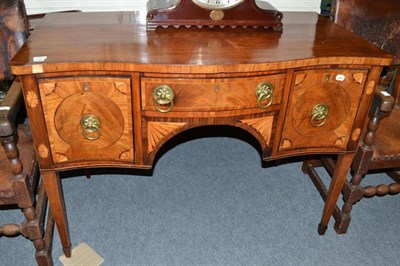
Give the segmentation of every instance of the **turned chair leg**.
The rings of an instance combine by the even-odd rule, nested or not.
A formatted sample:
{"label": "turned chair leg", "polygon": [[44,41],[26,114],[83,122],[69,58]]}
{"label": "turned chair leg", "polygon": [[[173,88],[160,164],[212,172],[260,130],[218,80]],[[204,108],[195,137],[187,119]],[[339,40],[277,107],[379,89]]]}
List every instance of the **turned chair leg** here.
{"label": "turned chair leg", "polygon": [[36,256],[36,260],[39,266],[49,266],[53,265],[52,254],[51,256],[52,250],[52,245],[54,230],[54,219],[52,214],[50,210],[48,213],[46,227],[44,239],[45,245],[46,248],[42,250],[37,250],[35,256]]}
{"label": "turned chair leg", "polygon": [[53,264],[51,253],[54,225],[54,220],[50,211],[49,210],[46,228],[45,231],[42,224],[44,220],[44,216],[46,212],[47,204],[47,198],[45,194],[44,187],[40,185],[38,193],[37,205],[36,209],[32,206],[23,209],[23,213],[25,217],[25,222],[21,226],[21,234],[28,238],[32,240],[36,251],[35,255],[38,265],[43,266],[49,266]]}

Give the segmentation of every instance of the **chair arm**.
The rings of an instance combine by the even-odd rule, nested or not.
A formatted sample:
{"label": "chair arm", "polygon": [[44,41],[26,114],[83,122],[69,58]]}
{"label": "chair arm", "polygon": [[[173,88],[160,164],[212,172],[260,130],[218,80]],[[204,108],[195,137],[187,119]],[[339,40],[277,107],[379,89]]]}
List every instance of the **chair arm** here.
{"label": "chair arm", "polygon": [[9,90],[4,98],[0,103],[0,137],[7,137],[13,135],[15,131],[14,121],[23,102],[22,91],[20,82],[18,77],[16,78],[9,89]]}
{"label": "chair arm", "polygon": [[379,111],[385,113],[390,113],[393,109],[395,104],[395,100],[385,89],[386,87],[377,86],[379,87],[376,89],[373,101],[374,108],[378,108]]}

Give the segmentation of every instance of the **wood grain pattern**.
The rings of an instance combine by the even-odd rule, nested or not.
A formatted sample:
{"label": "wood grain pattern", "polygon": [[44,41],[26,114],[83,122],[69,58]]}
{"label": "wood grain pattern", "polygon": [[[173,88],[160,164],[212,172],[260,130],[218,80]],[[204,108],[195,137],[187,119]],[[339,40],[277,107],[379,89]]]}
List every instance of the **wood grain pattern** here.
{"label": "wood grain pattern", "polygon": [[351,138],[354,142],[355,141],[359,140],[361,134],[361,130],[360,128],[356,128],[352,133]]}
{"label": "wood grain pattern", "polygon": [[376,81],[375,80],[371,80],[367,83],[366,92],[369,95],[373,93],[375,89],[376,85]]}
{"label": "wood grain pattern", "polygon": [[243,78],[217,79],[210,78],[204,79],[182,79],[154,78],[142,78],[142,110],[155,110],[152,96],[154,88],[160,85],[168,85],[174,91],[175,95],[174,106],[173,111],[210,111],[237,110],[249,108],[258,108],[257,102],[256,91],[258,85],[263,82],[270,82],[274,88],[273,95],[273,104],[280,104],[285,80],[285,74],[279,74],[275,75],[261,76]]}
{"label": "wood grain pattern", "polygon": [[[307,13],[303,14],[286,12],[284,16],[288,20],[282,33],[252,30],[175,30],[162,31],[149,34],[145,33],[144,15],[136,12],[78,13],[51,14],[47,16],[18,54],[11,62],[12,71],[16,74],[32,74],[32,66],[39,65],[32,61],[34,57],[46,55],[48,60],[39,64],[43,67],[43,73],[66,71],[88,71],[92,70],[171,73],[224,73],[261,71],[333,64],[368,65],[385,65],[390,63],[391,56],[330,22],[327,18],[320,17],[315,13]],[[61,54],[60,51],[69,51]]]}
{"label": "wood grain pattern", "polygon": [[[288,149],[309,148],[313,147],[320,148],[324,147],[344,150],[349,139],[351,127],[355,119],[358,108],[357,104],[361,98],[363,85],[353,79],[353,74],[358,74],[360,70],[328,70],[308,71],[306,76],[303,80],[304,74],[301,72],[294,75],[300,75],[302,80],[298,85],[294,85],[290,99],[282,138],[291,141],[291,146],[289,147],[284,140],[281,146],[281,151]],[[324,104],[328,106],[329,110],[328,116],[326,122],[323,126],[317,127],[313,126],[311,122],[313,107],[319,104]],[[296,81],[300,80],[295,77]]]}
{"label": "wood grain pattern", "polygon": [[353,32],[377,47],[395,56],[394,57],[394,65],[398,65],[400,62],[400,50],[399,46],[400,24],[399,20],[400,12],[399,2],[395,0],[376,1],[372,0],[348,0],[344,1],[338,0],[332,2],[332,8],[331,19],[338,25]]}
{"label": "wood grain pattern", "polygon": [[353,79],[358,83],[360,84],[363,83],[363,78],[364,80],[365,74],[363,73],[354,73],[353,75]]}
{"label": "wood grain pattern", "polygon": [[48,172],[42,172],[42,180],[48,195],[49,201],[51,203],[50,206],[52,212],[56,223],[57,229],[63,248],[64,253],[67,257],[71,257],[71,240],[70,242],[68,223],[66,213],[65,205],[60,182],[60,178],[58,173],[54,171],[50,171]]}
{"label": "wood grain pattern", "polygon": [[[400,163],[400,144],[398,136],[400,129],[398,92],[399,86],[399,75],[394,70],[399,67],[400,43],[399,19],[400,15],[400,2],[396,0],[377,1],[371,0],[335,0],[333,4],[331,19],[339,25],[355,33],[364,39],[394,55],[393,66],[389,67],[387,72],[381,79],[377,79],[376,72],[381,72],[382,68],[372,65],[367,81],[362,98],[360,102],[361,106],[369,106],[371,102],[371,96],[375,91],[373,104],[367,124],[359,120],[369,109],[359,108],[357,117],[353,127],[353,133],[347,149],[350,150],[359,145],[352,164],[352,175],[350,181],[346,182],[342,190],[343,198],[343,207],[336,206],[333,216],[336,220],[335,229],[337,233],[346,233],[352,220],[351,213],[353,206],[365,197],[371,197],[376,195],[383,196],[387,194],[400,193],[400,176],[398,170]],[[362,184],[363,177],[371,172],[376,173],[383,172],[393,179],[394,183],[379,184],[375,186],[366,186]],[[321,179],[313,168],[319,165],[315,162],[315,166],[308,164],[305,168],[323,197],[327,194]],[[322,159],[323,165],[332,174],[336,162],[330,159]],[[395,81],[392,87],[388,86],[394,77]],[[360,142],[360,136],[363,131],[363,137]]]}
{"label": "wood grain pattern", "polygon": [[12,81],[14,77],[11,72],[9,62],[17,52],[27,39],[28,35],[28,24],[26,16],[25,6],[24,1],[18,0],[9,0],[5,1],[0,1],[0,49],[1,53],[0,62],[0,80],[5,80]]}
{"label": "wood grain pattern", "polygon": [[231,28],[244,27],[262,28],[272,30],[282,31],[282,13],[277,10],[267,2],[257,2],[254,0],[243,1],[237,5],[221,10],[210,10],[201,7],[190,0],[184,0],[178,1],[176,5],[168,8],[164,7],[156,7],[156,1],[150,0],[147,5],[150,9],[147,14],[147,30],[156,30],[157,27],[167,28],[171,26],[178,28],[182,26],[189,28],[194,25],[199,28],[203,27],[218,28],[216,27],[224,28],[233,27]]}
{"label": "wood grain pattern", "polygon": [[41,145],[38,145],[37,149],[39,157],[44,159],[48,158],[49,154],[49,150],[47,148],[44,144],[39,144]]}
{"label": "wood grain pattern", "polygon": [[[332,153],[340,156],[334,173],[321,221],[321,234],[326,227],[346,177],[358,143],[351,136],[355,129],[363,127],[381,69],[391,63],[391,56],[316,14],[285,13],[284,17],[289,19],[282,33],[251,30],[172,29],[147,33],[142,17],[137,12],[116,12],[112,13],[76,13],[48,15],[11,62],[13,73],[21,76],[26,102],[30,91],[38,96],[36,108],[28,107],[35,145],[43,144],[49,151],[47,158],[40,158],[40,164],[64,249],[69,252],[70,242],[64,204],[57,171],[88,167],[121,167],[147,169],[151,167],[157,153],[166,142],[186,130],[206,126],[225,126],[247,130],[260,144],[263,160],[315,153]],[[175,92],[174,108],[168,113],[160,113],[154,109],[152,95],[154,87],[161,84],[171,86]],[[91,141],[82,139],[79,123],[83,115],[93,114],[99,118],[104,139]],[[257,85],[265,81],[272,83],[275,89],[273,104],[266,109],[259,109],[255,92]],[[311,110],[319,102],[329,105],[329,116],[325,125],[315,128],[310,124]],[[34,62],[37,56],[48,56],[44,62]]]}
{"label": "wood grain pattern", "polygon": [[163,139],[169,135],[174,133],[178,129],[186,125],[188,123],[183,122],[179,123],[167,122],[148,122],[147,124],[148,138],[148,153],[152,153],[153,151],[159,144]]}
{"label": "wood grain pattern", "polygon": [[[79,78],[63,78],[52,80],[44,80],[39,83],[45,116],[53,158],[56,163],[86,159],[90,160],[111,159],[121,160],[126,159],[132,160],[134,158],[133,153],[133,133],[131,118],[130,80],[126,78],[94,77],[81,77]],[[81,124],[81,120],[86,115],[94,115],[100,122],[100,128],[98,132],[88,132],[84,130]],[[92,141],[85,138],[85,135],[92,137],[97,134],[101,134],[100,138]],[[127,153],[129,150],[128,154],[121,156],[122,153]]]}
{"label": "wood grain pattern", "polygon": [[35,92],[31,91],[28,91],[26,95],[26,101],[28,105],[30,108],[34,108],[38,106],[39,102],[38,97]]}
{"label": "wood grain pattern", "polygon": [[241,120],[241,122],[250,126],[259,132],[264,139],[267,146],[270,146],[270,142],[272,133],[274,117],[272,116],[268,116],[266,117],[251,119],[247,119]]}

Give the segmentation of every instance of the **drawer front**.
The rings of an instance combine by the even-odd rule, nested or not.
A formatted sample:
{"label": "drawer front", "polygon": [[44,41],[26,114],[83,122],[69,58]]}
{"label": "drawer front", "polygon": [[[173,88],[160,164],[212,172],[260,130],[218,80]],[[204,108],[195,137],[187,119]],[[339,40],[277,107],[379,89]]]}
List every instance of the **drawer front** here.
{"label": "drawer front", "polygon": [[53,159],[55,164],[74,161],[95,160],[121,160],[134,161],[133,136],[131,113],[131,87],[129,78],[117,77],[75,77],[71,78],[43,79],[39,81],[39,87]]}
{"label": "drawer front", "polygon": [[337,150],[344,150],[346,148],[362,94],[367,74],[367,70],[357,70],[330,69],[295,73],[293,80],[280,147],[280,151],[296,149],[319,148],[331,148]]}
{"label": "drawer front", "polygon": [[[186,112],[195,111],[215,111],[234,110],[252,108],[260,108],[259,105],[265,108],[273,105],[280,104],[285,80],[285,74],[240,78],[214,79],[181,79],[159,78],[142,78],[141,82],[142,94],[142,110],[157,110],[161,112],[166,111]],[[164,101],[160,100],[156,97],[163,97],[156,91],[161,87],[173,91],[169,95],[173,94],[173,99]],[[259,89],[259,93],[257,95],[257,89]]]}

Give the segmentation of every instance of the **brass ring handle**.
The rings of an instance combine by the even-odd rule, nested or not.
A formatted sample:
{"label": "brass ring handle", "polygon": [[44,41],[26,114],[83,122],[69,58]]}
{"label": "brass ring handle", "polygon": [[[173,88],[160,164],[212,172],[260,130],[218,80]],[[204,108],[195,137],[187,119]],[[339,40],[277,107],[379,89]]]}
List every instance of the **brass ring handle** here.
{"label": "brass ring handle", "polygon": [[88,140],[93,141],[99,139],[101,135],[100,122],[100,121],[96,116],[92,115],[87,115],[83,116],[80,123],[81,123],[82,131],[83,136]]}
{"label": "brass ring handle", "polygon": [[[272,105],[273,101],[273,86],[271,83],[267,82],[261,82],[257,87],[256,91],[257,103],[260,108],[265,109]],[[268,100],[267,104],[263,102],[267,101]]]}
{"label": "brass ring handle", "polygon": [[[169,86],[165,85],[161,85],[156,87],[153,91],[154,106],[156,110],[163,113],[167,113],[171,111],[173,108],[174,92]],[[165,108],[161,106],[169,106]]]}
{"label": "brass ring handle", "polygon": [[313,107],[312,111],[311,124],[315,127],[320,127],[324,125],[326,123],[329,110],[328,106],[325,104],[317,104],[317,105]]}

